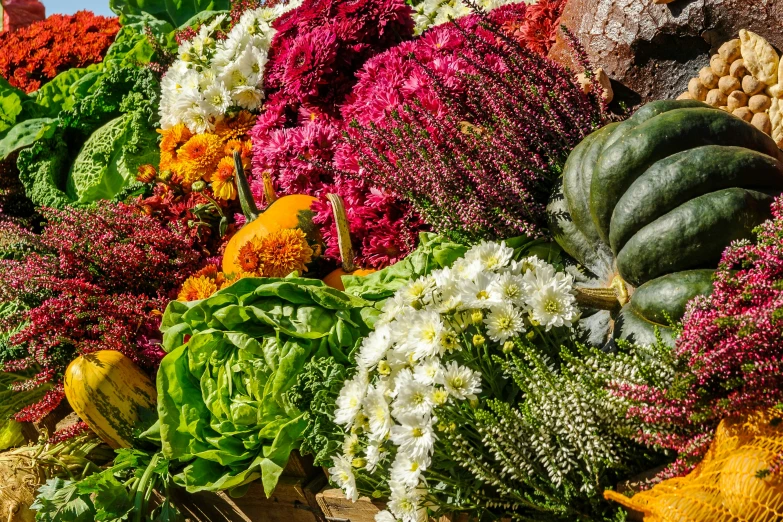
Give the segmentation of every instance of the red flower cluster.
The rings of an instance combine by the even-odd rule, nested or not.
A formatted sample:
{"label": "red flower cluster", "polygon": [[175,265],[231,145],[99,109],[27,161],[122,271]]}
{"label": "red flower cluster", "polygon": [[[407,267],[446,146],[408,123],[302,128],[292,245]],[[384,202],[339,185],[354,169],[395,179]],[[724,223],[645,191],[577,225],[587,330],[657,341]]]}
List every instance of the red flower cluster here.
{"label": "red flower cluster", "polygon": [[710,297],[698,298],[691,302],[683,322],[683,330],[676,343],[675,355],[680,366],[673,384],[665,388],[642,385],[617,386],[616,393],[633,403],[628,415],[643,421],[646,430],[639,437],[640,441],[678,451],[679,459],[671,469],[674,474],[686,472],[703,456],[710,444],[715,427],[725,417],[742,415],[773,406],[783,401],[783,197],[773,204],[773,219],[758,227],[758,244],[741,241],[734,244],[725,251],[715,277],[714,290]]}
{"label": "red flower cluster", "polygon": [[[181,232],[161,225],[159,221],[128,205],[103,203],[95,208],[63,211],[43,209],[42,213],[47,222],[41,234],[35,234],[10,223],[0,224],[0,235],[11,235],[18,242],[22,237],[32,251],[21,259],[0,259],[3,286],[0,290],[0,301],[17,301],[27,308],[0,321],[0,330],[17,331],[9,340],[11,348],[25,348],[26,358],[4,361],[5,371],[40,368],[38,375],[20,384],[22,388],[34,387],[44,382],[58,382],[66,366],[75,355],[108,349],[120,351],[144,367],[154,369],[163,355],[159,342],[160,313],[185,279],[201,265],[204,256],[196,249],[194,241]],[[19,414],[27,418],[33,413],[44,415],[60,402],[54,391],[44,398],[46,403]]]}
{"label": "red flower cluster", "polygon": [[59,73],[71,68],[84,67],[101,61],[104,54],[113,41],[120,28],[119,19],[97,16],[88,11],[80,11],[73,15],[54,15],[13,32],[0,33],[0,74],[12,85],[29,93],[36,90]]}
{"label": "red flower cluster", "polygon": [[269,105],[283,104],[296,111],[300,105],[317,108],[331,115],[337,115],[337,106],[349,92],[355,80],[354,74],[369,58],[411,36],[413,31],[412,11],[403,0],[305,0],[303,5],[286,13],[274,22],[276,32],[270,50],[270,60],[266,67],[264,85],[266,92],[274,92]]}

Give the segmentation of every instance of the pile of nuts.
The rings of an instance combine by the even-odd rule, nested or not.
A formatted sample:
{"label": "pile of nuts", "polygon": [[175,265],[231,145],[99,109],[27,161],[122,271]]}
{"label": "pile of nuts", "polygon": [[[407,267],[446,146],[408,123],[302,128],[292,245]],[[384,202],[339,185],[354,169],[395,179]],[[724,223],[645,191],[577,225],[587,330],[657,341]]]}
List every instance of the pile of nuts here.
{"label": "pile of nuts", "polygon": [[[726,111],[750,123],[767,134],[779,139],[777,143],[779,147],[783,147],[783,135],[778,130],[779,122],[777,116],[779,101],[774,96],[778,91],[775,87],[778,81],[777,74],[778,63],[774,62],[775,75],[765,74],[774,65],[770,63],[768,43],[756,35],[747,31],[741,31],[744,42],[749,34],[766,44],[763,53],[755,53],[753,47],[743,47],[741,39],[735,39],[724,43],[710,60],[710,65],[701,69],[698,76],[690,80],[687,91],[681,94],[677,99],[692,99],[701,101]],[[764,67],[758,65],[759,57],[766,54],[765,60]],[[743,56],[743,48],[746,55],[750,55],[748,61]],[[758,71],[756,76],[750,70]],[[771,108],[775,114],[770,114]],[[777,61],[777,54],[773,57]]]}

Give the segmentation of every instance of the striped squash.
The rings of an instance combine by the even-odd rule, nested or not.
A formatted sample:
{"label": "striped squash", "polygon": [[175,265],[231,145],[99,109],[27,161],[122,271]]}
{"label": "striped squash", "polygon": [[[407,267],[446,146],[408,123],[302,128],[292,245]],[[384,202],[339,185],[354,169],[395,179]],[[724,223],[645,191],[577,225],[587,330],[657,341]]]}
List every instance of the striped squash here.
{"label": "striped squash", "polygon": [[156,405],[156,390],[154,382],[129,358],[119,352],[111,350],[104,350],[81,356],[72,361],[65,372],[64,388],[67,399],[73,409],[86,424],[105,442],[113,448],[130,447],[132,443],[132,434],[139,420],[139,408],[155,409]]}

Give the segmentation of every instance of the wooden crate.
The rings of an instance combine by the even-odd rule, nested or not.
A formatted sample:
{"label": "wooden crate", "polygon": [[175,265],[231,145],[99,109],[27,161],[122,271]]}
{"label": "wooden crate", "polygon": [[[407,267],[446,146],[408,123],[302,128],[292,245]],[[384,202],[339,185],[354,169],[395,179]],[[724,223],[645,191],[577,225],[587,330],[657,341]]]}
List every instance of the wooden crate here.
{"label": "wooden crate", "polygon": [[192,522],[326,522],[316,500],[316,495],[327,483],[326,477],[320,469],[313,466],[311,458],[303,458],[296,451],[290,459],[271,498],[267,498],[260,481],[252,484],[245,495],[239,498],[232,498],[224,492],[213,493],[207,492],[188,494],[181,489],[175,495],[175,499],[187,519]]}
{"label": "wooden crate", "polygon": [[335,489],[327,486],[316,495],[317,504],[323,513],[324,517],[327,522],[374,522],[374,518],[377,513],[385,509],[385,503],[379,500],[372,500],[367,497],[362,497],[355,503],[345,497],[344,493],[339,489]]}

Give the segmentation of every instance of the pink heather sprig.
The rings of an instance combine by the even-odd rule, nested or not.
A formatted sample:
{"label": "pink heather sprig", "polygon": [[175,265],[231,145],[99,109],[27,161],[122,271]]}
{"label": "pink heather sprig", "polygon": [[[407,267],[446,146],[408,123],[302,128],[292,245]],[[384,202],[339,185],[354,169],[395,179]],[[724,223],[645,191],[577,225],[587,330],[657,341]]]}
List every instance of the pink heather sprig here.
{"label": "pink heather sprig", "polygon": [[[75,356],[100,350],[115,350],[121,352],[146,369],[153,371],[164,354],[160,346],[159,328],[161,312],[185,279],[202,265],[206,257],[193,237],[182,226],[166,225],[134,206],[104,202],[92,208],[66,210],[40,209],[46,221],[40,235],[9,222],[0,223],[0,237],[16,243],[23,243],[29,251],[24,255],[0,260],[0,300],[23,304],[18,310],[0,320],[0,330],[14,332],[7,341],[10,352],[0,354],[4,371],[36,371],[35,375],[15,385],[20,391],[33,389],[45,383],[61,384],[62,372]],[[19,419],[37,420],[51,410],[61,398],[54,389],[42,401],[20,412]],[[19,348],[26,353],[19,359]]]}
{"label": "pink heather sprig", "polygon": [[[522,234],[537,237],[546,225],[544,206],[570,150],[605,118],[600,102],[592,95],[586,95],[565,68],[528,49],[502,31],[502,20],[494,21],[491,16],[484,18],[474,16],[429,33],[421,41],[422,51],[415,41],[408,58],[419,71],[415,85],[427,84],[440,103],[432,103],[429,97],[412,97],[386,109],[386,119],[362,124],[357,117],[352,123],[346,139],[350,151],[339,153],[338,158],[351,158],[354,169],[347,161],[337,167],[410,201],[418,212],[438,231],[461,240],[508,237]],[[449,60],[432,59],[432,41],[450,41],[447,32],[462,42],[455,44]]]}
{"label": "pink heather sprig", "polygon": [[689,304],[675,348],[679,366],[674,382],[664,389],[640,384],[617,384],[612,391],[632,404],[628,414],[645,424],[644,433],[639,434],[639,441],[679,452],[676,472],[687,472],[705,453],[711,442],[715,427],[723,418],[743,415],[783,403],[783,198],[779,198],[772,206],[773,218],[757,228],[757,242],[737,241],[725,251],[715,276],[713,293],[708,297],[698,297]]}
{"label": "pink heather sprig", "polygon": [[55,445],[86,433],[90,431],[89,427],[84,421],[80,421],[72,425],[57,431],[48,439],[48,444]]}
{"label": "pink heather sprig", "polygon": [[13,417],[17,422],[35,422],[39,421],[56,409],[65,397],[64,389],[62,384],[58,384],[53,389],[48,391],[40,401],[25,407],[15,414]]}

